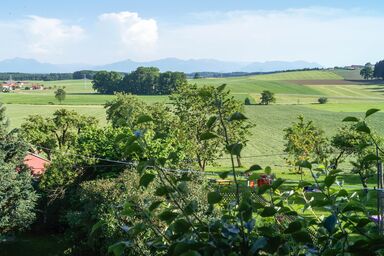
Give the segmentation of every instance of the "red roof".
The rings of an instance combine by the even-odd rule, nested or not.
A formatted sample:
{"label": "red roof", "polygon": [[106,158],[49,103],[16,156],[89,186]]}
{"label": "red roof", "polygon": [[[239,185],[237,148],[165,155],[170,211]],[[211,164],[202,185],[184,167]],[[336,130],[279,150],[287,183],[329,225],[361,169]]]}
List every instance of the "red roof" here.
{"label": "red roof", "polygon": [[45,171],[47,166],[50,162],[50,161],[42,157],[32,153],[28,153],[25,157],[24,160],[24,164],[31,170],[31,174],[34,176],[41,176]]}

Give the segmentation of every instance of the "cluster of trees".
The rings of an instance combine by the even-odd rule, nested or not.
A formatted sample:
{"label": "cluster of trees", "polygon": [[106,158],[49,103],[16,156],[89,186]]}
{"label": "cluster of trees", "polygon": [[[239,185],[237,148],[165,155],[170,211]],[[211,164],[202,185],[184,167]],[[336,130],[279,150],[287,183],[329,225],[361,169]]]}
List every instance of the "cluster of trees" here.
{"label": "cluster of trees", "polygon": [[105,94],[112,94],[117,92],[121,92],[142,95],[167,95],[172,93],[180,86],[187,84],[186,74],[179,72],[166,72],[160,73],[159,69],[154,67],[139,67],[133,72],[124,75],[121,73],[116,72],[100,71],[95,74],[93,78],[93,87],[97,92]]}
{"label": "cluster of trees", "polygon": [[[360,176],[369,175],[365,168],[367,161],[371,163],[380,159],[370,153],[374,144],[383,153],[380,141],[368,126],[368,118],[378,110],[368,110],[364,119],[349,117],[343,121],[352,122],[329,141],[315,124],[300,117],[297,123],[286,129],[286,151],[291,159],[291,164],[310,174],[313,179],[300,182],[296,186],[283,186],[284,180],[277,177],[272,184],[262,186],[253,191],[244,189],[239,180],[239,174],[256,179],[264,172],[272,172],[271,168],[254,164],[240,173],[237,167],[249,133],[250,124],[242,109],[243,104],[233,98],[224,85],[218,87],[189,85],[181,85],[171,97],[172,107],[159,103],[150,106],[131,95],[118,93],[114,99],[106,104],[108,124],[101,127],[95,118],[80,115],[76,112],[63,109],[56,111],[51,117],[31,116],[23,123],[19,132],[0,142],[0,150],[7,159],[15,155],[19,165],[24,154],[13,154],[11,149],[41,151],[51,162],[45,173],[35,185],[36,189],[32,188],[30,176],[1,164],[0,175],[6,174],[18,193],[12,193],[12,186],[0,186],[0,236],[27,227],[36,216],[35,229],[65,232],[71,246],[64,252],[68,255],[269,255],[342,255],[348,253],[379,255],[384,239],[378,232],[376,224],[369,220],[364,195],[358,196],[334,185],[341,174],[338,164],[351,158],[357,162],[352,171]],[[224,154],[230,159],[231,167],[219,174],[221,179],[233,176],[234,186],[228,191],[217,185],[208,183],[203,173],[208,165]],[[302,191],[305,186],[316,186],[320,193],[308,194]],[[4,194],[24,207],[15,207],[19,212],[13,216],[15,208]],[[10,218],[17,227],[2,228],[2,223],[10,223]],[[292,204],[302,204],[304,211],[296,211]],[[319,210],[325,217],[318,217],[313,209]],[[21,188],[14,184],[23,184],[22,190],[26,194],[20,194]],[[235,195],[229,200],[222,200],[228,195]],[[1,130],[7,135],[5,125]],[[12,211],[2,211],[9,206]]]}
{"label": "cluster of trees", "polygon": [[374,65],[373,65],[370,63],[366,63],[364,67],[360,70],[360,74],[365,80],[376,78],[380,79],[384,79],[384,60],[378,62]]}

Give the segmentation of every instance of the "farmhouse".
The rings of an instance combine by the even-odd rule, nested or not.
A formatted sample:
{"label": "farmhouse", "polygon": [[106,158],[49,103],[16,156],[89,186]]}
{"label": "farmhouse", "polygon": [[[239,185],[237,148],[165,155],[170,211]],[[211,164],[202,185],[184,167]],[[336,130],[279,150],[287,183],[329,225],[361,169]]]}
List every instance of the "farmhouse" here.
{"label": "farmhouse", "polygon": [[30,169],[31,173],[34,177],[39,177],[44,174],[48,165],[49,165],[50,161],[36,154],[32,153],[28,153],[25,157],[24,160],[24,164]]}

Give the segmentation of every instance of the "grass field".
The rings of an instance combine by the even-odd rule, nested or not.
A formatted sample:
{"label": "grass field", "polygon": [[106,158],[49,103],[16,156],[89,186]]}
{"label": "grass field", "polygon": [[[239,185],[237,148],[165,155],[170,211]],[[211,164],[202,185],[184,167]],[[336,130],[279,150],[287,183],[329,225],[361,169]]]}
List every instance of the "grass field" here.
{"label": "grass field", "polygon": [[[262,155],[281,153],[284,147],[283,134],[283,129],[289,126],[295,120],[298,115],[304,115],[307,119],[311,119],[329,135],[333,135],[341,124],[341,120],[347,115],[358,115],[370,108],[384,109],[384,84],[370,85],[354,83],[338,83],[345,78],[356,76],[356,71],[336,71],[299,71],[227,78],[212,78],[189,80],[198,84],[218,85],[226,83],[228,88],[237,99],[242,100],[246,97],[250,97],[254,103],[259,102],[260,92],[264,90],[269,90],[276,93],[277,103],[269,106],[252,105],[245,107],[245,113],[253,124],[252,135],[244,153],[245,156]],[[40,114],[44,116],[50,116],[57,108],[65,108],[75,110],[82,114],[96,116],[102,125],[106,123],[103,105],[107,101],[113,99],[114,95],[98,95],[92,90],[91,81],[75,80],[54,81],[42,82],[46,87],[53,87],[49,90],[37,91],[23,91],[0,94],[0,101],[5,103],[8,109],[7,113],[10,118],[12,127],[18,127],[29,114]],[[244,163],[257,163],[272,165],[284,165],[283,156],[266,156],[255,159],[251,158],[243,159]],[[68,95],[60,106],[54,96],[54,90],[59,87],[64,87]],[[148,103],[167,101],[167,96],[138,96]],[[384,127],[379,125],[380,119],[384,118],[384,114],[379,114],[372,120],[374,126],[384,135]],[[317,104],[317,99],[323,96],[328,97],[329,103],[323,105]],[[295,81],[312,81],[316,81],[315,85],[300,84]]]}

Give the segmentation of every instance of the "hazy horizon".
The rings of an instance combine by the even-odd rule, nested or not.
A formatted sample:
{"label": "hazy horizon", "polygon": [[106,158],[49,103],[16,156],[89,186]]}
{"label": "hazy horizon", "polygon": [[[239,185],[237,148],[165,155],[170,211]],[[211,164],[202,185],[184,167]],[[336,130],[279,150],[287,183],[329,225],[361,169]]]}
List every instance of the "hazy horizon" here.
{"label": "hazy horizon", "polygon": [[212,59],[224,61],[247,62],[284,61],[300,61],[315,62],[326,67],[375,62],[381,58],[379,50],[384,42],[384,36],[379,32],[384,21],[384,3],[352,1],[322,1],[320,5],[315,1],[293,1],[288,4],[280,0],[258,3],[249,0],[239,1],[223,1],[206,3],[200,0],[191,3],[172,1],[160,2],[145,0],[139,3],[116,0],[100,3],[88,0],[77,2],[71,0],[61,3],[40,0],[31,2],[25,1],[14,1],[2,4],[6,14],[0,18],[0,23],[5,39],[0,41],[0,59],[31,58],[43,63],[103,65],[129,59],[140,62],[166,58],[191,59]]}

